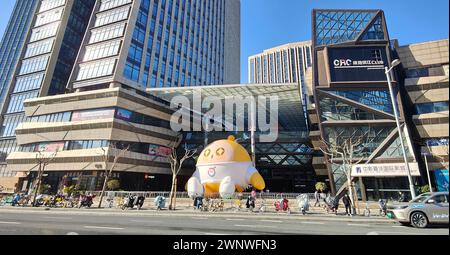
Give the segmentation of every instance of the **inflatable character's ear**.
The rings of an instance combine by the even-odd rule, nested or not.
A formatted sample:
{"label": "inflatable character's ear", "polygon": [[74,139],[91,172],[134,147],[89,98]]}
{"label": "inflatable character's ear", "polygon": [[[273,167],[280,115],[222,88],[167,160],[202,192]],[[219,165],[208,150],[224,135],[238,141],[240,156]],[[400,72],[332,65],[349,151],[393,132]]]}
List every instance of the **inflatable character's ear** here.
{"label": "inflatable character's ear", "polygon": [[228,138],[229,141],[235,142],[236,140],[236,138],[232,135],[231,134]]}

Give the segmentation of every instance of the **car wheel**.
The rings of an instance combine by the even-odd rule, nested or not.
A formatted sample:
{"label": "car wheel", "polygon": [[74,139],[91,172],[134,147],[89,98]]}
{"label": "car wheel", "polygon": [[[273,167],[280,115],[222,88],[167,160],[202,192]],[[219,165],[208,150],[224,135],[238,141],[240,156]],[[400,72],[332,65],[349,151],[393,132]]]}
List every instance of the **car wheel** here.
{"label": "car wheel", "polygon": [[426,228],[428,225],[428,220],[424,213],[420,212],[414,212],[411,216],[411,223],[414,227],[419,228]]}

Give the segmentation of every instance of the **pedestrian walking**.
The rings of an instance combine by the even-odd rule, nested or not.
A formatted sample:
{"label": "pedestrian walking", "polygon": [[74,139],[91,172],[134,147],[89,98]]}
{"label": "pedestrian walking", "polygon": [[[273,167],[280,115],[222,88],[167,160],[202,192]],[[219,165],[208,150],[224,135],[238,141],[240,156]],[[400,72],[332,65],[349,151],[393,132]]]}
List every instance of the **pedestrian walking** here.
{"label": "pedestrian walking", "polygon": [[318,190],[316,190],[314,194],[315,200],[315,202],[314,207],[315,207],[319,206],[320,208],[320,195]]}
{"label": "pedestrian walking", "polygon": [[251,192],[251,196],[255,201],[257,197],[257,193],[255,189],[254,188]]}
{"label": "pedestrian walking", "polygon": [[408,202],[406,198],[406,195],[402,192],[400,190],[399,195],[399,202]]}
{"label": "pedestrian walking", "polygon": [[352,214],[351,198],[349,197],[348,193],[346,193],[343,198],[342,200],[346,210],[346,214],[349,216],[353,215]]}

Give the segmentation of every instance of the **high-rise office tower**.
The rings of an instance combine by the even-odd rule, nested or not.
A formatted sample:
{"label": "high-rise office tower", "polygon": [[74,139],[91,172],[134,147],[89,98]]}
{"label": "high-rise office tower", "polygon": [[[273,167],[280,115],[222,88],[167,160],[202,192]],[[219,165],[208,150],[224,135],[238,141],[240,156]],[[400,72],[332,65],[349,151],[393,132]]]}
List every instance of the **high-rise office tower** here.
{"label": "high-rise office tower", "polygon": [[38,0],[17,0],[15,4],[14,8],[0,46],[0,109],[3,104],[4,99],[7,94],[8,86],[13,75],[13,71],[17,63],[29,29],[34,16],[36,5],[37,7]]}
{"label": "high-rise office tower", "polygon": [[268,49],[262,53],[255,55],[249,57],[249,75],[248,82],[252,84],[287,83],[298,83],[300,79],[304,82],[306,69],[312,66],[311,51],[311,41],[307,41],[301,42],[292,43]]}
{"label": "high-rise office tower", "polygon": [[[48,111],[40,111],[46,107],[37,106],[36,111],[24,113],[24,100],[32,98],[62,94],[68,91],[76,93],[66,96],[71,97],[87,91],[106,89],[119,90],[118,97],[124,99],[132,87],[136,92],[149,97],[148,102],[134,100],[141,105],[130,109],[130,105],[115,105],[107,114],[118,111],[115,107],[119,106],[131,111],[138,116],[149,115],[150,108],[156,107],[149,94],[144,92],[145,89],[157,87],[174,87],[239,83],[240,75],[240,0],[110,0],[86,1],[42,0],[37,12],[35,24],[27,39],[28,47],[22,53],[21,61],[12,84],[1,135],[9,141],[4,150],[4,159],[10,151],[34,151],[42,149],[45,143],[56,143],[63,146],[62,150],[79,147],[73,145],[80,141],[93,141],[92,146],[102,145],[106,141],[136,142],[137,146],[146,147],[164,144],[159,138],[151,138],[157,133],[145,131],[145,135],[149,137],[145,143],[124,138],[111,139],[114,135],[107,137],[92,137],[90,132],[71,137],[66,135],[59,138],[57,131],[50,132],[49,125],[60,122],[78,121],[91,121],[85,118],[99,103],[92,105],[74,105],[75,109],[52,109],[52,114]],[[157,126],[163,123],[156,120],[162,116],[147,117],[139,120],[140,124]],[[28,126],[43,127],[25,139],[18,137],[27,132]],[[27,172],[33,168],[23,165],[16,165],[18,171]],[[163,138],[170,141],[173,134],[167,130],[163,131],[169,134]],[[25,162],[16,159],[21,157],[18,153],[11,162]],[[4,175],[13,176],[8,165],[8,170]],[[114,124],[114,131],[116,135],[120,133]],[[137,130],[127,130],[135,135]],[[168,128],[165,120],[164,129]],[[89,112],[80,113],[83,109]],[[49,137],[40,133],[48,133]],[[102,91],[92,92],[102,94]],[[17,128],[20,123],[25,124]],[[137,119],[127,120],[131,122]]]}
{"label": "high-rise office tower", "polygon": [[[41,0],[38,5],[32,18],[32,24],[26,36],[25,45],[20,53],[19,61],[13,72],[13,76],[6,91],[4,107],[2,109],[2,124],[0,132],[0,144],[1,162],[5,162],[7,154],[18,149],[15,137],[15,129],[22,122],[26,121],[23,104],[26,99],[49,95],[64,93],[66,86],[69,77],[89,20],[95,0],[77,0],[73,1],[59,0]],[[13,177],[15,173],[8,171],[3,163],[0,169],[0,177]]]}
{"label": "high-rise office tower", "polygon": [[137,88],[172,87],[238,83],[240,78],[239,66],[240,62],[240,0],[115,0],[113,1],[98,1],[93,18],[89,26],[89,32],[85,38],[69,84],[72,89],[87,90],[108,87],[110,83],[114,82]]}
{"label": "high-rise office tower", "polygon": [[[8,94],[9,85],[13,75],[14,69],[17,64],[24,45],[26,37],[33,19],[38,0],[17,0],[12,13],[1,42],[0,49],[0,111],[3,107],[3,104]],[[0,161],[4,162],[9,149],[4,147],[9,143],[0,139]],[[0,176],[7,165],[0,165]],[[0,117],[0,123],[2,120]]]}
{"label": "high-rise office tower", "polygon": [[262,53],[255,55],[249,57],[248,65],[248,82],[251,84],[276,84],[291,83],[299,85],[302,104],[305,119],[307,119],[307,108],[310,103],[309,100],[310,92],[309,94],[306,84],[307,69],[312,67],[311,41],[305,41],[303,42],[297,42],[284,45],[265,50]]}

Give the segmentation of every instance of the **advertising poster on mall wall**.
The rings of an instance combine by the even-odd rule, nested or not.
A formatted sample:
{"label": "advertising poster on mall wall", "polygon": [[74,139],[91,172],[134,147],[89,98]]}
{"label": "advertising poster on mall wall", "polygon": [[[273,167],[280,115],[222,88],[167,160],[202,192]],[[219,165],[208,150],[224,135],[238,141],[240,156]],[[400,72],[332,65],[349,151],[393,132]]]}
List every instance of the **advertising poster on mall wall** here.
{"label": "advertising poster on mall wall", "polygon": [[36,151],[47,152],[51,152],[62,151],[64,148],[65,142],[57,142],[53,143],[47,143],[41,144],[36,147]]}
{"label": "advertising poster on mall wall", "polygon": [[124,109],[120,109],[122,108],[118,109],[116,117],[119,119],[127,121],[130,121],[132,117],[132,112],[128,110]]}
{"label": "advertising poster on mall wall", "polygon": [[[406,167],[404,163],[400,163],[396,164],[362,164],[356,165],[352,167],[352,176],[357,177],[397,177],[408,176]],[[412,176],[421,176],[420,174],[419,167],[417,163],[410,163],[409,166]]]}
{"label": "advertising poster on mall wall", "polygon": [[384,69],[388,62],[386,51],[386,47],[376,46],[371,46],[369,47],[362,47],[328,48],[328,52],[330,72],[331,82],[368,82],[372,81],[377,82],[382,81],[386,81],[385,71]]}
{"label": "advertising poster on mall wall", "polygon": [[113,109],[100,109],[98,110],[93,110],[81,111],[73,112],[72,117],[72,121],[82,121],[93,120],[102,119],[113,118],[114,116],[115,110]]}
{"label": "advertising poster on mall wall", "polygon": [[173,149],[161,146],[155,145],[150,145],[149,148],[149,155],[160,156],[165,157],[171,154],[172,150]]}
{"label": "advertising poster on mall wall", "polygon": [[449,191],[449,170],[437,170],[432,172],[434,172],[434,173],[436,184],[437,191],[441,191],[439,192],[445,191]]}

